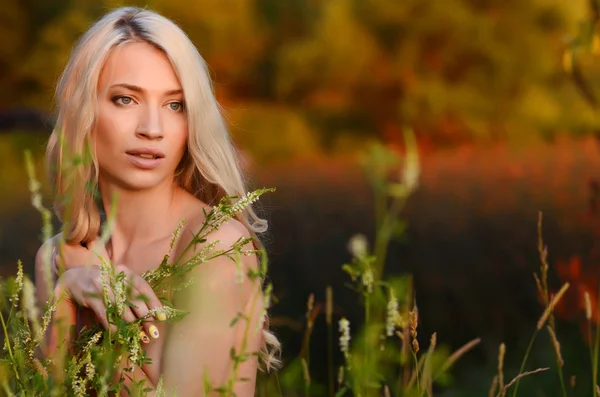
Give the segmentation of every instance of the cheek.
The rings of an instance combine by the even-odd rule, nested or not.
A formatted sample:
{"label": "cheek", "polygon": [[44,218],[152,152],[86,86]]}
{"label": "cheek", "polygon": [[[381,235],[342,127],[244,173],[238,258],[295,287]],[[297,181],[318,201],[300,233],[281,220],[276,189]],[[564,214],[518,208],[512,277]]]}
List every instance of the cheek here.
{"label": "cheek", "polygon": [[117,112],[100,108],[95,128],[95,136],[96,150],[102,150],[106,151],[110,148],[117,148],[121,146],[119,142],[127,136],[127,131],[131,129],[131,117],[123,117]]}
{"label": "cheek", "polygon": [[175,139],[173,139],[173,146],[176,151],[180,154],[179,157],[181,158],[187,147],[188,135],[188,129],[187,122],[182,122],[176,127]]}

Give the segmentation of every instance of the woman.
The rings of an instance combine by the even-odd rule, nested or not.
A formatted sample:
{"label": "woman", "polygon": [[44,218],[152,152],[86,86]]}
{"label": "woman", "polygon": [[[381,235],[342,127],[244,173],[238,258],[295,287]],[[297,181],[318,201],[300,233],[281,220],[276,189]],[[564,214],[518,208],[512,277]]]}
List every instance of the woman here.
{"label": "woman", "polygon": [[[138,300],[122,314],[125,321],[134,321],[162,305],[141,274],[158,266],[170,246],[172,234],[182,219],[187,220],[175,243],[172,256],[188,258],[211,241],[219,241],[218,247],[227,248],[241,237],[252,237],[266,229],[266,224],[249,208],[211,233],[206,242],[184,252],[205,219],[205,213],[224,196],[243,196],[245,187],[235,154],[213,93],[205,63],[183,31],[167,19],[151,11],[128,7],[118,9],[104,16],[85,33],[74,50],[57,87],[58,119],[47,148],[47,159],[57,196],[56,209],[63,222],[63,232],[41,247],[36,259],[36,279],[39,303],[45,302],[51,294],[44,282],[43,250],[49,246],[61,255],[54,255],[55,265],[64,270],[61,274],[53,268],[55,295],[69,298],[58,309],[55,317],[81,327],[90,317],[107,327],[106,310],[101,299],[88,298],[103,293],[99,266],[83,266],[100,263],[92,251],[98,251],[129,276],[137,292],[146,296],[146,301]],[[195,267],[191,275],[195,281],[183,304],[190,314],[168,328],[160,321],[148,322],[140,337],[152,364],[146,364],[134,374],[153,389],[162,375],[167,389],[176,387],[178,396],[203,396],[203,378],[207,375],[214,387],[224,384],[231,366],[230,349],[240,347],[242,335],[241,324],[231,327],[231,320],[240,312],[248,312],[250,298],[260,287],[258,280],[245,279],[242,283],[236,282],[237,266],[224,256]],[[234,391],[239,396],[253,396],[258,361],[255,355],[240,365],[237,382]],[[247,352],[276,350],[279,342],[266,330],[261,333],[250,333]],[[105,211],[116,213],[110,239],[104,247],[98,239],[102,213],[93,191],[98,191]],[[250,323],[261,326],[263,308],[259,305],[249,314]],[[242,265],[248,269],[257,268],[257,256],[253,254],[242,257]],[[89,152],[91,163],[71,160]],[[276,357],[266,354],[266,367],[277,364]],[[49,346],[57,346],[56,332],[50,336]],[[112,208],[112,197],[117,197],[117,208]]]}

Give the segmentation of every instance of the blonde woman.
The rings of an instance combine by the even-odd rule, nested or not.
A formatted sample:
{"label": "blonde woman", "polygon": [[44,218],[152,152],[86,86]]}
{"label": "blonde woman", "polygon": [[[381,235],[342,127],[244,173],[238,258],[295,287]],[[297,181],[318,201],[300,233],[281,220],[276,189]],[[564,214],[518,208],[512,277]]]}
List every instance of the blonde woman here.
{"label": "blonde woman", "polygon": [[[108,327],[103,300],[88,298],[103,293],[99,266],[83,266],[99,263],[93,249],[106,256],[131,278],[136,291],[148,297],[123,313],[124,320],[133,321],[162,304],[141,276],[144,271],[156,268],[169,248],[173,232],[183,218],[187,221],[175,245],[173,257],[180,255],[204,221],[205,211],[225,196],[246,194],[244,181],[203,60],[184,32],[171,21],[149,10],[128,7],[114,10],[103,17],[85,33],[74,50],[57,87],[58,119],[47,148],[47,158],[57,198],[55,208],[65,223],[61,234],[44,244],[63,254],[53,256],[54,295],[69,297],[54,316],[77,326],[96,321]],[[161,375],[167,388],[176,388],[178,396],[203,396],[203,375],[207,374],[213,386],[224,384],[231,366],[230,348],[240,346],[241,327],[229,325],[238,312],[248,312],[250,296],[260,288],[260,281],[247,279],[240,285],[236,283],[236,265],[227,258],[219,257],[193,269],[195,283],[185,302],[190,315],[169,327],[158,321],[147,323],[141,337],[152,364],[146,364],[134,375],[154,389]],[[212,233],[206,244],[218,240],[225,249],[241,237],[255,236],[266,229],[266,224],[250,208]],[[238,377],[247,381],[237,382],[234,390],[237,396],[253,396],[259,361],[253,356],[241,365]],[[98,237],[101,224],[101,209],[93,192],[97,187],[106,213],[113,211],[111,197],[118,197],[114,227],[107,246],[100,246]],[[278,341],[266,330],[262,333],[251,333],[246,351],[254,352],[278,349]],[[35,261],[39,303],[45,302],[51,294],[43,283],[44,263],[41,248]],[[92,162],[65,166],[73,154],[84,156],[88,147]],[[248,316],[259,329],[263,311],[260,305]],[[257,255],[243,256],[243,266],[249,269],[257,267]],[[266,367],[277,365],[277,360],[272,355],[266,359]],[[49,338],[50,347],[58,343],[54,332]],[[56,263],[65,271],[58,275]]]}

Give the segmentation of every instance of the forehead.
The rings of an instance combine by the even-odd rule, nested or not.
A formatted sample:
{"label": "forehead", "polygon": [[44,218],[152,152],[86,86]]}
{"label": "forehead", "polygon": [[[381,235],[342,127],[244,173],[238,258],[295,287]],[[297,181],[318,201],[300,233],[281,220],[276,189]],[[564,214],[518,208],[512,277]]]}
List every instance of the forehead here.
{"label": "forehead", "polygon": [[138,86],[150,92],[162,92],[181,88],[178,78],[173,68],[166,55],[161,51],[148,43],[142,42],[135,42],[133,43],[128,43],[111,51],[100,73],[98,84],[99,91],[105,90],[111,85],[124,83]]}

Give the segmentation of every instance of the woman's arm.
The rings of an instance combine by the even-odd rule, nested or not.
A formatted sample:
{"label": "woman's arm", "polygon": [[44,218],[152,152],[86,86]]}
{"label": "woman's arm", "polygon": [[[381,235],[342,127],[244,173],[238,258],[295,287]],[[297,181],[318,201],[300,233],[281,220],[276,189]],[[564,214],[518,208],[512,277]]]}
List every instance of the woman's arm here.
{"label": "woman's arm", "polygon": [[[252,280],[245,276],[250,268],[257,270],[258,265],[256,255],[241,256],[243,279],[240,280],[240,272],[236,263],[225,256],[221,256],[210,261],[199,265],[190,273],[195,282],[178,298],[177,307],[190,312],[183,320],[171,325],[162,358],[162,371],[167,389],[176,391],[178,396],[212,396],[218,393],[204,394],[205,380],[209,381],[213,389],[226,386],[229,380],[235,375],[233,390],[238,397],[253,396],[258,365],[258,357],[254,354],[259,352],[262,341],[262,329],[263,299],[260,280],[256,279]],[[239,222],[232,220],[210,234],[208,243],[217,240],[221,242],[216,248],[227,249],[241,237],[250,237],[247,229]],[[232,347],[236,355],[247,354],[247,359],[236,367],[232,358]],[[248,320],[239,319],[232,327],[232,320],[241,313],[245,314]],[[184,248],[189,241],[183,241],[178,245]],[[243,248],[247,250],[253,249],[252,245]],[[190,252],[187,257],[192,257],[195,252]]]}
{"label": "woman's arm", "polygon": [[[45,242],[38,250],[36,254],[34,271],[36,291],[36,298],[39,309],[43,309],[52,292],[48,288],[54,288],[57,278],[57,272],[54,265],[55,261],[56,243],[57,236],[55,236]],[[50,286],[47,282],[47,277],[50,277]]]}
{"label": "woman's arm", "polygon": [[[34,272],[35,276],[36,298],[38,306],[42,311],[54,291],[54,303],[57,303],[56,310],[53,315],[53,319],[46,334],[45,345],[42,349],[42,353],[45,357],[58,349],[57,342],[59,337],[70,329],[70,326],[76,323],[76,306],[68,297],[65,293],[64,289],[57,286],[58,276],[56,264],[56,256],[58,241],[60,234],[47,241],[39,248],[35,258],[35,267]],[[63,335],[65,339],[69,338],[65,335]],[[48,276],[50,279],[48,284]]]}

